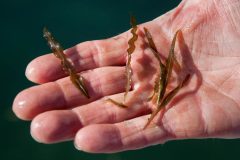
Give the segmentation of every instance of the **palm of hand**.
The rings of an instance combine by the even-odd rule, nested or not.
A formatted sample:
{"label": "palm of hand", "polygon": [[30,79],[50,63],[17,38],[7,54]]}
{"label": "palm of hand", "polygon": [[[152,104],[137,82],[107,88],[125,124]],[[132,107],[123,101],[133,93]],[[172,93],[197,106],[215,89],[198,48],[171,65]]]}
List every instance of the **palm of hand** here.
{"label": "palm of hand", "polygon": [[[131,35],[127,32],[114,38],[102,41],[86,42],[69,49],[66,53],[77,67],[79,71],[88,70],[83,74],[87,80],[87,85],[90,90],[91,99],[87,100],[73,87],[68,78],[61,79],[56,82],[50,82],[26,90],[18,95],[13,106],[16,114],[23,119],[33,119],[31,133],[39,141],[47,143],[57,142],[75,138],[75,142],[77,147],[90,152],[111,152],[142,147],[163,142],[170,139],[209,137],[237,137],[240,120],[239,116],[238,79],[239,59],[238,52],[240,48],[237,44],[240,40],[235,26],[226,21],[228,14],[224,17],[215,17],[221,7],[214,9],[214,5],[210,4],[210,14],[206,13],[201,7],[194,5],[187,6],[188,1],[184,1],[178,8],[151,22],[139,26],[139,39],[137,43],[137,48],[133,55],[132,63],[133,73],[133,90],[129,94],[127,102],[130,106],[129,109],[121,109],[99,98],[110,95],[113,99],[122,100],[125,82],[124,67],[127,41]],[[183,28],[183,36],[178,36],[178,44],[175,51],[177,58],[181,62],[184,72],[190,72],[192,76],[189,82],[166,108],[161,119],[157,119],[148,129],[142,130],[151,110],[155,106],[150,102],[145,101],[151,92],[155,73],[158,65],[151,52],[146,46],[142,31],[143,25],[149,29],[159,50],[163,57],[167,55],[173,34],[178,28]],[[57,59],[51,55],[46,55],[35,60],[28,66],[28,77],[35,82],[43,83],[64,77]],[[174,78],[181,78],[182,72],[174,75],[171,85],[175,85]],[[170,27],[173,32],[168,33]],[[42,62],[47,62],[43,67]],[[219,30],[215,27],[217,23]]]}

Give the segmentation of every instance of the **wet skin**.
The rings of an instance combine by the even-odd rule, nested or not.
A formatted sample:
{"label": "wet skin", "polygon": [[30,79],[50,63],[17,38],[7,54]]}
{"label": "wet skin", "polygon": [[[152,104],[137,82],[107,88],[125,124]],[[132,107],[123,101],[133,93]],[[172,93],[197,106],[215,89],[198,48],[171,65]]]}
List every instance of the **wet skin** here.
{"label": "wet skin", "polygon": [[[87,152],[115,152],[126,150],[142,148],[150,145],[163,143],[169,140],[212,137],[225,138],[238,138],[240,127],[240,88],[240,64],[240,57],[239,53],[240,47],[240,16],[240,0],[221,0],[217,1],[211,0],[206,1],[198,0],[184,0],[178,7],[152,21],[138,25],[138,38],[135,52],[132,56],[132,62],[131,66],[133,71],[132,82],[132,90],[128,94],[128,103],[131,107],[127,109],[117,107],[113,104],[106,102],[107,96],[122,102],[125,89],[126,80],[125,71],[127,43],[132,34],[128,31],[110,39],[84,42],[64,51],[66,55],[73,63],[77,70],[86,80],[86,86],[89,90],[90,99],[85,98],[71,82],[64,72],[58,59],[52,54],[47,54],[32,60],[26,70],[26,75],[29,80],[41,84],[20,92],[16,97],[13,104],[13,110],[20,119],[27,120],[32,120],[31,133],[36,140],[43,143],[55,143],[63,141],[72,140],[77,148]],[[165,110],[159,113],[150,126],[144,130],[141,129],[156,106],[146,100],[153,90],[155,77],[158,72],[159,64],[149,48],[145,44],[144,27],[148,28],[152,35],[162,59],[167,57],[174,33],[181,27],[183,35],[178,37],[175,51],[176,58],[183,68],[183,72],[173,72],[168,89],[172,89],[176,85],[178,78],[182,79],[186,72],[191,73],[191,78],[186,86],[182,88],[173,100],[167,105]]]}

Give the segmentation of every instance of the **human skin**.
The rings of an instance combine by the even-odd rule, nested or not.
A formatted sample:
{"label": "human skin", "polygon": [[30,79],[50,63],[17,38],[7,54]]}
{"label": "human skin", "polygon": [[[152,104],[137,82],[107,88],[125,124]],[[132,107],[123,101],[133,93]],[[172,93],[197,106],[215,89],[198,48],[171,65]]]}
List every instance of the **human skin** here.
{"label": "human skin", "polygon": [[[195,138],[240,138],[240,80],[240,0],[183,0],[176,8],[152,21],[137,26],[139,37],[136,43],[136,49],[132,56],[132,63],[133,75],[132,90],[129,94],[126,103],[130,106],[126,110],[106,101],[106,96],[122,102],[126,80],[125,75],[126,51],[128,47],[127,42],[131,36],[129,31],[108,39],[84,42],[64,51],[76,68],[86,80],[86,84],[91,98],[87,99],[74,87],[69,79],[62,70],[59,60],[52,54],[47,54],[33,60],[26,69],[26,75],[29,80],[40,84],[20,92],[16,97],[13,104],[13,111],[20,119],[31,120],[31,134],[36,141],[47,144],[73,140],[76,148],[87,152],[102,153],[116,152],[141,148],[173,140]],[[176,57],[182,67],[181,71],[175,69],[169,87],[172,88],[177,85],[177,79],[182,79],[186,73],[190,73],[191,77],[187,83],[165,109],[160,112],[149,126],[144,131],[143,128],[155,107],[154,103],[145,101],[153,90],[154,79],[158,71],[158,64],[151,51],[146,45],[146,40],[144,36],[143,27],[148,28],[163,60],[168,54],[174,32],[181,28],[182,33],[178,35],[175,51]]]}

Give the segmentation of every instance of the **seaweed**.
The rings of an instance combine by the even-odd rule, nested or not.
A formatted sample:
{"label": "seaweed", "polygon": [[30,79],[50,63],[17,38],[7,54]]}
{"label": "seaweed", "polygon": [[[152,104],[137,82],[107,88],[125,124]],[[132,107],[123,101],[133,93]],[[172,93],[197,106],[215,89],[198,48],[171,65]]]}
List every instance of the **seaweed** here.
{"label": "seaweed", "polygon": [[116,105],[121,108],[126,108],[129,107],[124,104],[120,102],[118,102],[110,98],[109,98],[105,101],[108,101]]}
{"label": "seaweed", "polygon": [[160,71],[160,75],[159,73],[155,80],[154,92],[153,92],[152,96],[149,97],[151,98],[147,98],[150,100],[154,98],[155,94],[159,94],[157,96],[157,104],[159,104],[159,103],[163,97],[164,93],[165,93],[166,85],[166,79],[163,77],[166,77],[167,72],[166,67],[162,62],[160,58],[160,56],[159,52],[158,52],[155,44],[150,33],[147,28],[144,27],[144,31],[148,41],[148,44],[152,52],[157,59],[159,63]]}
{"label": "seaweed", "polygon": [[154,91],[152,96],[150,96],[149,100],[153,99],[155,94],[157,93],[158,94],[157,101],[157,106],[164,96],[169,79],[171,75],[173,64],[174,61],[179,69],[180,66],[176,59],[174,54],[174,50],[175,46],[176,38],[180,30],[178,30],[175,34],[173,39],[172,42],[168,57],[166,61],[166,66],[161,62],[160,55],[158,51],[150,33],[147,28],[144,28],[144,31],[148,41],[148,44],[152,52],[157,59],[159,63],[160,69],[160,76],[157,76],[155,80],[155,82]]}
{"label": "seaweed", "polygon": [[[136,34],[138,28],[137,25],[136,19],[135,17],[131,15],[130,19],[130,23],[132,28],[130,32],[131,32],[132,36],[129,40],[128,43],[129,46],[127,50],[127,60],[125,68],[126,79],[127,81],[125,87],[124,99],[123,101],[125,102],[128,93],[131,87],[132,77],[131,59],[132,58],[131,56],[132,54],[135,50],[136,46],[135,45],[136,40],[137,42],[138,37],[137,32]],[[115,101],[115,100],[109,98],[109,99],[106,100],[122,108],[127,108],[127,107],[124,103]]]}
{"label": "seaweed", "polygon": [[[190,74],[186,74],[184,78],[175,88],[170,91],[167,91],[167,87],[169,83],[172,73],[173,67],[176,68],[177,72],[181,70],[181,67],[176,58],[174,52],[175,45],[178,33],[182,30],[177,30],[172,40],[171,45],[168,56],[164,64],[162,61],[159,53],[151,35],[147,28],[144,27],[144,32],[147,39],[147,43],[152,53],[155,57],[159,63],[159,72],[156,77],[154,86],[153,93],[148,99],[148,101],[152,100],[156,101],[156,110],[153,111],[150,117],[145,125],[143,129],[147,128],[148,126],[154,118],[164,107],[170,103],[170,102],[183,86],[186,84],[190,77]],[[76,88],[78,88],[85,97],[90,98],[88,91],[84,83],[83,77],[77,73],[72,64],[68,61],[66,56],[63,51],[63,49],[60,44],[59,44],[48,30],[47,28],[43,28],[43,35],[54,54],[58,59],[60,59],[63,70],[70,76],[70,79]],[[127,59],[125,69],[126,79],[127,81],[125,87],[124,99],[123,102],[118,102],[110,98],[105,100],[119,107],[123,108],[127,108],[128,106],[124,104],[128,94],[131,88],[132,76],[132,72],[131,63],[132,55],[136,48],[135,43],[138,38],[137,32],[138,28],[135,17],[131,16],[130,22],[131,26],[131,30],[130,30],[132,37],[128,40]]]}
{"label": "seaweed", "polygon": [[176,61],[174,53],[174,50],[177,36],[180,31],[179,29],[175,34],[173,39],[171,45],[168,58],[167,57],[166,64],[167,71],[166,76],[166,83],[167,85],[171,76],[173,66],[174,58],[175,60]]}
{"label": "seaweed", "polygon": [[63,49],[61,46],[52,35],[52,33],[45,27],[44,26],[43,33],[43,37],[47,40],[48,44],[52,51],[55,56],[61,60],[61,64],[63,69],[70,77],[70,79],[76,88],[78,88],[85,97],[90,98],[90,97],[87,90],[86,86],[85,86],[83,77],[80,75],[78,75],[76,71],[69,61],[67,59],[63,51]]}
{"label": "seaweed", "polygon": [[162,101],[160,105],[157,106],[157,108],[151,115],[144,127],[145,130],[147,127],[158,113],[161,109],[167,105],[178,92],[186,83],[189,79],[190,78],[190,74],[187,74],[182,82],[175,88],[166,95]]}
{"label": "seaweed", "polygon": [[167,86],[169,82],[173,68],[174,63],[178,70],[182,69],[181,68],[175,57],[174,52],[175,44],[178,33],[182,30],[178,30],[175,34],[172,41],[167,60],[166,61],[166,65],[164,65],[161,61],[159,52],[158,52],[155,44],[150,33],[147,28],[144,28],[144,31],[147,38],[148,44],[152,52],[157,59],[159,63],[160,70],[160,74],[156,77],[155,82],[154,90],[152,96],[150,96],[149,100],[152,100],[155,96],[157,93],[157,108],[151,115],[148,121],[144,127],[144,129],[147,127],[161,109],[166,106],[184,85],[191,75],[187,74],[183,81],[175,88],[171,91],[165,96]]}
{"label": "seaweed", "polygon": [[155,96],[159,91],[160,83],[159,85],[160,81],[160,75],[159,73],[155,79],[154,88],[152,95],[148,98],[148,101],[153,100]]}
{"label": "seaweed", "polygon": [[130,89],[131,84],[132,80],[132,75],[131,60],[131,56],[135,49],[136,48],[135,43],[138,38],[138,36],[136,32],[137,32],[137,28],[136,19],[134,16],[131,16],[130,23],[132,28],[131,31],[132,37],[128,42],[129,48],[127,50],[127,61],[125,70],[126,72],[126,76],[127,82],[125,87],[124,102]]}

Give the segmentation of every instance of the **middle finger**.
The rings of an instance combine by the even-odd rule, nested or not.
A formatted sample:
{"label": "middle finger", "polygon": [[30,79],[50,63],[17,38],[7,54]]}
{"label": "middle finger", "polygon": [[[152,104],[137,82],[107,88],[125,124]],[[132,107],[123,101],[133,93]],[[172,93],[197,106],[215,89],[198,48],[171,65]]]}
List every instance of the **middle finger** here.
{"label": "middle finger", "polygon": [[72,83],[69,78],[64,78],[54,82],[51,82],[36,86],[30,88],[23,91],[18,94],[14,101],[13,108],[14,111],[19,118],[26,120],[31,120],[37,115],[43,112],[51,110],[62,109],[74,108],[76,106],[82,105],[96,100],[107,95],[118,93],[124,91],[125,82],[124,67],[102,67],[104,68],[99,68],[92,70],[87,71],[81,75],[86,79],[86,86],[89,92],[91,98],[87,99]]}

